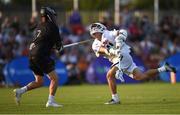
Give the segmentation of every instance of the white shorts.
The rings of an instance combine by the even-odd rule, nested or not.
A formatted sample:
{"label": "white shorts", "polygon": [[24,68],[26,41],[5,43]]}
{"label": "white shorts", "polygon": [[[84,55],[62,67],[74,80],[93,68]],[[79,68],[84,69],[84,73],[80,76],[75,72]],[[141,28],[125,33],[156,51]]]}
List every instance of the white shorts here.
{"label": "white shorts", "polygon": [[[128,53],[124,53],[120,55],[122,55],[121,62],[119,58],[118,57],[115,61],[114,59],[114,62],[112,66],[115,66],[122,70],[123,72],[124,73],[131,77],[132,79],[133,77],[133,75],[132,74],[135,68],[137,68],[136,64],[134,63],[132,58],[130,54]],[[120,65],[119,63],[120,61]]]}

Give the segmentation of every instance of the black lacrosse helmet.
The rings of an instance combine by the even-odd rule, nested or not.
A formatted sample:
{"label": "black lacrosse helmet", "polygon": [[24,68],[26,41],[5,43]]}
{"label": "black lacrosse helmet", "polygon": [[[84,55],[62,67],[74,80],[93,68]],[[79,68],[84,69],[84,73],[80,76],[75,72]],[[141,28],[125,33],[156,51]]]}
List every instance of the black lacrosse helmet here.
{"label": "black lacrosse helmet", "polygon": [[44,17],[45,17],[50,21],[55,23],[56,18],[57,14],[54,9],[53,9],[49,7],[42,7],[40,11],[41,16]]}

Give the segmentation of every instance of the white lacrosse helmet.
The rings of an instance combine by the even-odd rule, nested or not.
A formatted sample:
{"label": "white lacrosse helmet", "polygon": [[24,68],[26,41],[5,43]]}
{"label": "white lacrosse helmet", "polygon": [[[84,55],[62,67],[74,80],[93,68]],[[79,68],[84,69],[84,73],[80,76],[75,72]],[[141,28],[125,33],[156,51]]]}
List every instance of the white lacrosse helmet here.
{"label": "white lacrosse helmet", "polygon": [[125,41],[126,40],[128,35],[127,30],[123,29],[120,29],[119,32],[120,35],[123,36],[123,40]]}
{"label": "white lacrosse helmet", "polygon": [[103,33],[105,29],[106,30],[107,29],[106,26],[102,25],[104,24],[98,23],[94,23],[90,25],[90,35],[94,35],[93,34],[98,32]]}

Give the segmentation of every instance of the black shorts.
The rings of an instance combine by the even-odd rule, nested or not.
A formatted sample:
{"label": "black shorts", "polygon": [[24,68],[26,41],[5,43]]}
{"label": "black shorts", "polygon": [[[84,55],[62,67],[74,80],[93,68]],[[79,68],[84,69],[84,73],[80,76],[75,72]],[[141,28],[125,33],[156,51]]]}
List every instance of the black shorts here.
{"label": "black shorts", "polygon": [[55,64],[54,60],[49,57],[37,58],[31,56],[29,59],[29,65],[30,69],[34,72],[34,74],[42,76],[45,74],[43,73],[47,74],[54,70],[55,70]]}

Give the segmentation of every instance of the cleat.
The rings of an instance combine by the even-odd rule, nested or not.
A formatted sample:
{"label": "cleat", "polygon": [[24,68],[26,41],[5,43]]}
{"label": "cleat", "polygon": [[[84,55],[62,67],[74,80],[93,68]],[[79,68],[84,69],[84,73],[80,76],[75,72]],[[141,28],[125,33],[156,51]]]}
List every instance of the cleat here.
{"label": "cleat", "polygon": [[20,89],[14,89],[13,92],[14,92],[15,100],[16,104],[19,105],[20,105],[20,101],[22,93],[21,93]]}
{"label": "cleat", "polygon": [[165,66],[166,72],[172,72],[176,73],[176,68],[170,65],[168,65],[170,64],[166,62],[164,66]]}
{"label": "cleat", "polygon": [[120,101],[116,101],[113,99],[111,99],[111,100],[103,104],[109,105],[118,104],[120,104]]}
{"label": "cleat", "polygon": [[63,105],[58,104],[55,102],[49,102],[49,101],[46,103],[46,107],[63,107]]}

